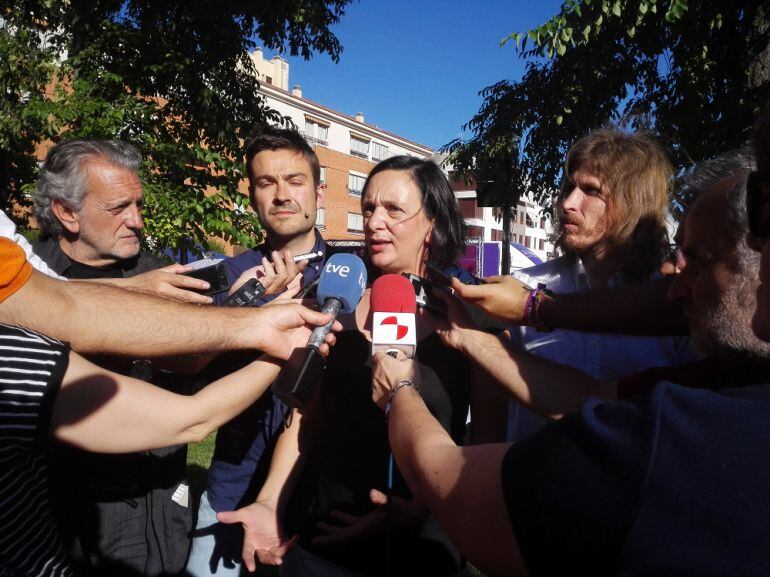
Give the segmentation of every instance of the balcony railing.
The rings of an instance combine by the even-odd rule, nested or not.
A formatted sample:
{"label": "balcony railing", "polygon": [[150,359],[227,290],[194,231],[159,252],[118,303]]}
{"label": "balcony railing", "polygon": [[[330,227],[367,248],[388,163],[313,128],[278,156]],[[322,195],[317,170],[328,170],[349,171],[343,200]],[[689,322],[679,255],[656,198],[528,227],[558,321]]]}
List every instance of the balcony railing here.
{"label": "balcony railing", "polygon": [[324,147],[328,147],[328,140],[323,140],[314,136],[303,133],[305,140],[311,145],[319,145]]}

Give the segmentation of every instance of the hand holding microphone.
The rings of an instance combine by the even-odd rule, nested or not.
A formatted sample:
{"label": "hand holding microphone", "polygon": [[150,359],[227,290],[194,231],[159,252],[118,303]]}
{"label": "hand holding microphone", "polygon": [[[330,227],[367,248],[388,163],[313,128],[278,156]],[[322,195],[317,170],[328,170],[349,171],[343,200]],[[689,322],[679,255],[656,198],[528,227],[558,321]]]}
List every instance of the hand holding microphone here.
{"label": "hand holding microphone", "polygon": [[367,284],[367,275],[363,261],[354,255],[346,254],[335,254],[327,261],[321,274],[317,290],[317,301],[323,306],[322,311],[333,315],[332,320],[324,326],[316,328],[312,333],[306,347],[294,350],[279,378],[270,388],[287,405],[294,408],[304,408],[309,402],[326,366],[325,360],[319,350],[337,315],[352,313],[360,301]]}

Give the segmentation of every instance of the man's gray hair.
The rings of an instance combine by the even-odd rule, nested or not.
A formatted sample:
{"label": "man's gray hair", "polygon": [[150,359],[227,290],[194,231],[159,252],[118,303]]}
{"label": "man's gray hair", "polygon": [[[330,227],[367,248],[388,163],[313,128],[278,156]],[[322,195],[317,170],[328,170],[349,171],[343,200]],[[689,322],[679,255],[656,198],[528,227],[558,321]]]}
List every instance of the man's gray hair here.
{"label": "man's gray hair", "polygon": [[743,148],[727,152],[715,158],[698,163],[694,168],[682,178],[683,188],[691,203],[702,193],[729,178],[737,178],[736,182],[727,195],[728,204],[724,222],[727,239],[735,249],[740,265],[758,264],[759,255],[748,246],[747,239],[749,228],[746,200],[746,186],[748,173],[756,167],[751,149]]}
{"label": "man's gray hair", "polygon": [[81,210],[87,185],[87,175],[86,164],[90,161],[98,159],[106,161],[110,164],[137,172],[141,165],[141,156],[135,147],[125,142],[117,140],[85,139],[72,139],[58,144],[49,150],[39,176],[34,196],[34,215],[44,236],[58,237],[62,230],[61,224],[52,211],[52,202],[56,199],[74,211]]}

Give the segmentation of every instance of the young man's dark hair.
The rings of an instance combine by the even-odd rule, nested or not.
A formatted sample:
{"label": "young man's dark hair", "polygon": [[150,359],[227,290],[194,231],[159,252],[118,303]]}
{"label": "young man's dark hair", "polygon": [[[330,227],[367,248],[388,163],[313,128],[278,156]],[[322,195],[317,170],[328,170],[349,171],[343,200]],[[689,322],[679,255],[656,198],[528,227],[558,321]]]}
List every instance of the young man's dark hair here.
{"label": "young man's dark hair", "polygon": [[317,156],[300,133],[293,130],[273,127],[269,127],[250,141],[246,146],[245,158],[247,174],[251,187],[253,183],[252,160],[259,153],[266,150],[292,150],[304,157],[310,164],[314,181],[314,187],[320,183],[320,164]]}

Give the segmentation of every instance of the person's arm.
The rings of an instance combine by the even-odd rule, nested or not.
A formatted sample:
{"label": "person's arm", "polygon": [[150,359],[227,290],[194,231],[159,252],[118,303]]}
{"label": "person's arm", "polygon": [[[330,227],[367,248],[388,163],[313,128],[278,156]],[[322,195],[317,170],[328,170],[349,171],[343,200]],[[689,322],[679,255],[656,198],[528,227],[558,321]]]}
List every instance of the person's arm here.
{"label": "person's arm", "polygon": [[150,449],[202,440],[212,431],[253,403],[264,393],[280,371],[280,365],[275,361],[268,359],[257,360],[246,367],[211,384],[193,396],[179,395],[142,381],[106,370],[71,352],[68,366],[59,391],[55,398],[51,422],[51,432],[55,440],[92,452],[119,453]]}
{"label": "person's arm", "polygon": [[475,363],[485,368],[489,373],[507,392],[532,410],[552,418],[558,418],[568,412],[576,410],[587,398],[594,397],[606,400],[616,399],[617,393],[617,383],[600,381],[574,368],[554,362],[508,346],[504,336],[495,336],[478,330],[466,329],[456,342],[457,348]]}
{"label": "person's arm", "polygon": [[[604,289],[583,293],[561,293],[543,299],[539,309],[539,317],[546,327],[598,332],[612,332],[632,334],[688,334],[688,325],[680,304],[669,302],[667,296],[669,286],[673,280],[671,276],[645,282],[628,284],[612,289]],[[485,283],[478,285],[466,285],[453,278],[451,285],[457,295],[494,317],[511,324],[526,325],[524,310],[531,288],[509,275],[484,278]]]}
{"label": "person's arm", "polygon": [[168,266],[139,274],[131,277],[121,278],[95,279],[88,282],[100,282],[112,284],[126,289],[169,299],[197,304],[209,304],[213,302],[213,298],[193,291],[209,289],[209,285],[206,281],[187,276],[182,273],[193,271],[193,267],[177,264],[173,264]]}
{"label": "person's arm", "polygon": [[[86,282],[61,282],[34,271],[26,283],[0,303],[0,322],[24,326],[70,343],[75,350],[85,353],[116,353],[131,357],[142,358],[234,350],[257,349],[277,358],[286,359],[291,352],[297,333],[302,333],[306,342],[312,326],[321,326],[330,320],[330,315],[311,310],[299,304],[279,304],[258,308],[207,307],[177,302],[119,288],[111,285]],[[334,342],[331,332],[326,342]]]}
{"label": "person's arm", "polygon": [[[602,382],[576,369],[537,357],[513,346],[505,335],[493,335],[478,329],[455,297],[438,291],[437,295],[448,304],[445,318],[428,318],[438,335],[446,345],[461,352],[496,381],[505,391],[536,412],[554,418],[576,409],[590,396],[609,400],[617,397],[617,384],[613,382]],[[494,394],[483,390],[489,383],[477,385],[477,395],[493,397],[486,399],[486,405],[494,401]]]}
{"label": "person's arm", "polygon": [[419,383],[419,370],[413,361],[395,359],[379,352],[374,359],[374,397],[382,408],[391,399],[388,427],[390,444],[398,466],[411,490],[420,495],[445,532],[468,560],[488,575],[526,575],[519,547],[508,517],[501,482],[502,459],[510,446],[505,444],[480,445],[460,448],[456,446],[449,435],[430,413],[416,389],[405,386],[390,398],[390,392],[394,384],[404,379]]}
{"label": "person's arm", "polygon": [[[301,431],[303,418],[302,414],[294,409],[290,425],[281,434],[277,441],[270,465],[268,475],[254,503],[233,511],[221,512],[217,514],[218,521],[227,524],[241,523],[244,533],[242,557],[245,566],[252,573],[256,568],[256,558],[262,565],[281,565],[283,556],[296,544],[297,537],[286,539],[280,521],[280,517],[301,470],[303,461],[302,454],[307,452],[306,439],[316,435],[308,435],[306,431]],[[313,402],[308,410],[313,411],[319,394],[315,394]]]}

